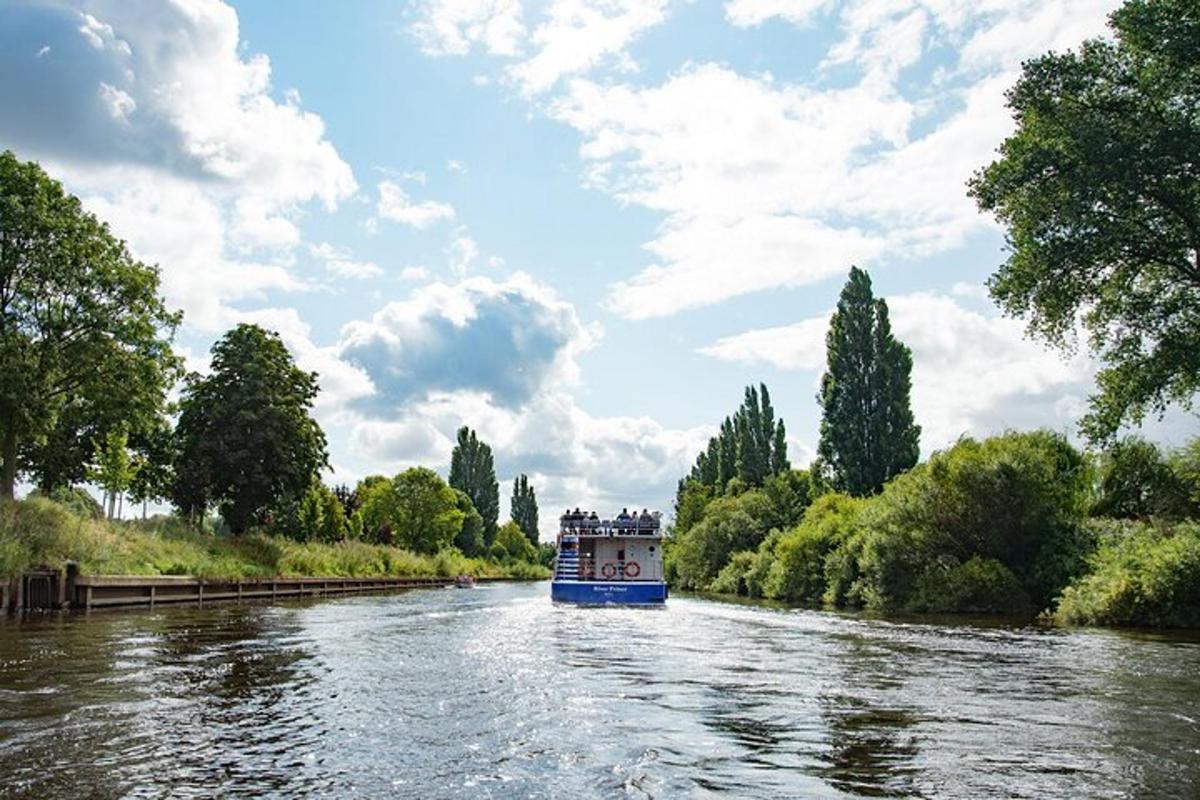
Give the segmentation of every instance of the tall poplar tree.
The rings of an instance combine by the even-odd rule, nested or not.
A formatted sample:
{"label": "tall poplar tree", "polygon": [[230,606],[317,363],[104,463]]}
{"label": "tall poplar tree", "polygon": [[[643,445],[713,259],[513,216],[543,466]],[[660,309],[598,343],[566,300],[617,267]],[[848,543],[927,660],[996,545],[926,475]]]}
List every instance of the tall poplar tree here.
{"label": "tall poplar tree", "polygon": [[513,492],[511,500],[511,518],[535,547],[539,544],[538,527],[539,523],[537,498],[534,488],[530,485],[526,474],[522,474],[513,481]]}
{"label": "tall poplar tree", "polygon": [[490,546],[495,539],[499,512],[499,486],[495,475],[493,454],[490,446],[478,438],[474,430],[464,425],[457,431],[457,442],[452,454],[449,482],[450,486],[463,492],[468,496],[483,519],[485,545]]}
{"label": "tall poplar tree", "polygon": [[818,401],[823,411],[818,452],[835,488],[856,496],[875,494],[891,478],[917,464],[920,428],[914,422],[910,404],[912,358],[909,349],[892,335],[886,301],[874,298],[868,274],[854,266],[841,295],[827,335],[827,370],[822,379]]}

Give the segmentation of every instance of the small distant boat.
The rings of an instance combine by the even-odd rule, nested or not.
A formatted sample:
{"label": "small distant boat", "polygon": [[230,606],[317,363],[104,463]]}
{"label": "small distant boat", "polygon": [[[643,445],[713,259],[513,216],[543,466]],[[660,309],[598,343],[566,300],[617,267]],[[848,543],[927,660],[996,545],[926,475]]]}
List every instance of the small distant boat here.
{"label": "small distant boat", "polygon": [[561,518],[551,593],[553,601],[587,605],[663,605],[667,598],[667,586],[663,576],[661,514],[646,511],[629,513],[626,509],[611,519],[601,519],[597,512],[567,511]]}
{"label": "small distant boat", "polygon": [[458,576],[455,581],[455,586],[460,589],[465,588],[473,588],[475,585],[475,579],[469,575],[464,574]]}

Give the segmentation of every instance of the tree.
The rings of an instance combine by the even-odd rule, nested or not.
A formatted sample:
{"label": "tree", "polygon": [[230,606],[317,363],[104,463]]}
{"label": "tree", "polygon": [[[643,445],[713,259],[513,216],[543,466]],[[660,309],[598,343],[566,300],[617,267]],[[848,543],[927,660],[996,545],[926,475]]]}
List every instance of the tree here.
{"label": "tree", "polygon": [[483,519],[485,544],[490,545],[495,538],[499,513],[499,486],[495,473],[491,447],[477,438],[475,431],[464,426],[457,431],[457,443],[452,453],[449,485],[466,493]]}
{"label": "tree", "polygon": [[325,435],[309,413],[318,390],[317,375],[297,368],[278,335],[250,324],[240,324],[221,338],[212,348],[212,372],[209,376],[189,375],[180,405],[181,411],[176,433],[179,445],[176,464],[177,494],[181,511],[194,513],[196,504],[218,503],[223,517],[235,535],[262,521],[264,513],[286,499],[297,497],[309,489],[319,470],[328,464]]}
{"label": "tree", "polygon": [[117,420],[149,397],[157,408],[177,376],[181,364],[170,348],[180,316],[167,310],[159,294],[159,270],[134,260],[123,243],[35,163],[20,162],[10,151],[0,154],[0,497],[12,499],[23,447],[54,431],[58,421],[74,404],[113,403]]}
{"label": "tree", "polygon": [[511,517],[529,539],[533,546],[537,548],[539,541],[539,528],[538,509],[536,493],[533,487],[529,485],[527,476],[522,474],[514,480],[511,502]]}
{"label": "tree", "polygon": [[132,482],[134,471],[127,447],[127,434],[122,430],[114,430],[109,432],[103,441],[96,442],[95,447],[96,453],[95,460],[97,465],[91,476],[96,484],[104,490],[105,494],[106,515],[109,520],[119,516],[118,500],[122,498]]}
{"label": "tree", "polygon": [[151,427],[142,430],[139,435],[130,435],[130,444],[134,470],[129,489],[130,499],[143,505],[143,519],[147,514],[147,507],[150,502],[170,498],[175,477],[173,470],[174,454],[174,438],[170,422],[164,417],[159,416]]}
{"label": "tree", "polygon": [[914,422],[910,404],[912,358],[908,348],[892,336],[886,302],[873,296],[869,275],[854,266],[842,292],[827,335],[827,370],[823,376],[818,401],[823,411],[818,453],[834,487],[857,497],[877,493],[889,479],[915,465],[919,457],[919,427]]}
{"label": "tree", "polygon": [[435,553],[450,546],[455,536],[461,532],[466,515],[459,508],[457,495],[436,472],[422,467],[413,467],[385,482],[373,482],[363,493],[362,512],[365,526],[379,538],[378,532],[388,531],[397,545],[422,553]]}
{"label": "tree", "polygon": [[460,490],[454,489],[459,511],[463,512],[463,522],[459,532],[454,539],[454,544],[464,555],[475,556],[483,552],[485,548],[484,539],[484,525],[483,518],[475,508],[468,496]]}
{"label": "tree", "polygon": [[515,521],[509,521],[498,529],[495,544],[503,547],[509,558],[532,563],[537,561],[538,555],[538,548],[530,542],[527,536]]}
{"label": "tree", "polygon": [[1010,257],[988,283],[992,296],[1008,314],[1027,319],[1030,333],[1059,348],[1072,348],[1080,318],[1090,347],[1105,364],[1082,429],[1092,441],[1111,441],[1124,424],[1140,422],[1149,410],[1161,414],[1169,402],[1189,406],[1200,384],[1200,206],[1200,114],[1200,14],[1194,0],[1131,0],[1109,17],[1116,41],[1089,40],[1076,51],[1048,54],[1025,63],[1020,80],[1006,95],[1018,128],[999,148],[1000,157],[973,177],[969,191],[981,210],[993,213],[1006,228]]}
{"label": "tree", "polygon": [[1094,515],[1117,518],[1142,519],[1157,517],[1181,519],[1193,512],[1185,483],[1169,464],[1167,458],[1155,444],[1139,438],[1129,437],[1114,443],[1100,458],[1099,481],[1099,497],[1092,510]]}

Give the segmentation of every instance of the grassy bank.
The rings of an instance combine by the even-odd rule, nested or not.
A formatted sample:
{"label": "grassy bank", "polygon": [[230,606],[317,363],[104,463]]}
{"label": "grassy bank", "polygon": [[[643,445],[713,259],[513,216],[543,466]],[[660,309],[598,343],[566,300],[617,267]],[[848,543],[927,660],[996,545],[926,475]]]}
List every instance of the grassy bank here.
{"label": "grassy bank", "polygon": [[335,543],[299,542],[258,532],[237,537],[199,533],[172,516],[134,522],[108,522],[79,515],[64,507],[43,498],[0,504],[0,575],[14,575],[36,565],[60,566],[69,560],[77,562],[84,574],[189,575],[213,578],[264,577],[310,577],[455,576],[463,573],[481,577],[549,578],[549,571],[540,565],[519,561],[496,561],[468,558],[453,549],[430,556],[388,546],[349,541]]}

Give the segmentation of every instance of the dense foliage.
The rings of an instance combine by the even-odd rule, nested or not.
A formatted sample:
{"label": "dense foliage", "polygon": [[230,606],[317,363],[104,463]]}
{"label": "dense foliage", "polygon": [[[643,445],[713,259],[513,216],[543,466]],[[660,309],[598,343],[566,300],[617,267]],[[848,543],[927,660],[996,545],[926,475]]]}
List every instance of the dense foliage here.
{"label": "dense foliage", "polygon": [[537,499],[535,490],[529,483],[526,474],[521,474],[513,481],[513,491],[511,499],[511,517],[528,538],[534,548],[538,547],[539,537],[539,519]]}
{"label": "dense foliage", "polygon": [[46,492],[84,480],[97,444],[117,425],[136,435],[162,417],[166,391],[175,380],[181,363],[169,344],[181,317],[167,310],[159,294],[159,270],[134,260],[123,243],[35,163],[20,161],[8,150],[0,155],[0,498],[12,498],[18,473],[29,473]]}
{"label": "dense foliage", "polygon": [[499,512],[499,485],[495,474],[493,454],[490,446],[478,438],[474,430],[464,426],[457,431],[457,441],[452,453],[449,480],[450,486],[465,493],[483,519],[484,526],[483,530],[485,546],[490,546],[496,536]]}
{"label": "dense foliage", "polygon": [[877,493],[889,479],[917,464],[920,428],[915,424],[910,404],[912,358],[909,349],[892,335],[886,301],[874,297],[867,273],[854,266],[841,293],[826,339],[827,369],[822,378],[818,400],[822,410],[818,455],[833,487],[857,497]]}
{"label": "dense foliage", "polygon": [[182,514],[201,517],[210,503],[216,503],[231,530],[238,534],[265,521],[269,509],[305,493],[328,460],[324,433],[309,413],[318,391],[317,375],[298,368],[278,335],[254,325],[240,324],[213,345],[210,375],[189,375],[180,405],[175,501]]}
{"label": "dense foliage", "polygon": [[449,547],[462,530],[467,514],[460,510],[458,494],[436,473],[424,467],[413,467],[399,474],[390,480],[376,481],[360,488],[364,529],[371,540],[385,544],[393,544],[421,553],[435,553]]}
{"label": "dense foliage", "polygon": [[1157,528],[1139,523],[1114,526],[1102,534],[1100,547],[1092,557],[1090,571],[1065,590],[1055,612],[1056,620],[1066,624],[1083,624],[1200,627],[1200,523],[1188,522],[1167,528]]}
{"label": "dense foliage", "polygon": [[1116,40],[1094,39],[1066,53],[1051,53],[1025,63],[1021,78],[1007,96],[1018,128],[1000,147],[1000,158],[976,175],[970,189],[980,208],[993,213],[1007,229],[1010,257],[990,281],[991,294],[1009,313],[1028,318],[1030,332],[1055,345],[1070,347],[1081,316],[1092,348],[1105,363],[1084,429],[1095,441],[1114,437],[1124,423],[1141,420],[1147,411],[1162,411],[1169,401],[1188,405],[1200,385],[1200,209],[1200,113],[1200,7],[1192,0],[1130,0],[1109,18]]}
{"label": "dense foliage", "polygon": [[[795,603],[889,611],[1019,613],[1057,608],[1056,619],[1066,623],[1189,625],[1200,617],[1200,527],[1159,516],[1154,526],[1119,526],[1089,517],[1089,512],[1105,508],[1104,480],[1097,480],[1094,463],[1057,433],[1007,433],[982,441],[964,439],[889,483],[879,495],[858,499],[830,492],[812,499],[798,521],[780,525],[779,503],[766,502],[766,490],[713,500],[692,528],[669,543],[669,574],[678,587],[761,597]],[[1189,470],[1194,444],[1158,461],[1172,474],[1168,480],[1156,470],[1136,472],[1186,495],[1198,490]],[[1104,455],[1101,464],[1118,463],[1127,456],[1129,442],[1121,451]],[[1128,494],[1127,482],[1120,485],[1121,497]]]}

